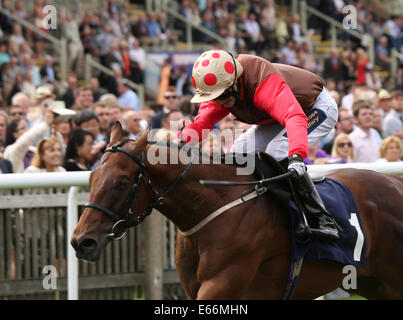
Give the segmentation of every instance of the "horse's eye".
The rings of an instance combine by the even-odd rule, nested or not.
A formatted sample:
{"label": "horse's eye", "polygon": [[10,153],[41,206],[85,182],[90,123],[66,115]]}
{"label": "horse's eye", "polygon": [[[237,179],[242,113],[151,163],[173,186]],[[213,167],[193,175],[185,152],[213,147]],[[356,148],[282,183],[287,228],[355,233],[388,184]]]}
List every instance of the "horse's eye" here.
{"label": "horse's eye", "polygon": [[131,184],[127,181],[120,181],[116,184],[116,188],[120,190],[124,190],[128,188],[129,188],[129,184]]}

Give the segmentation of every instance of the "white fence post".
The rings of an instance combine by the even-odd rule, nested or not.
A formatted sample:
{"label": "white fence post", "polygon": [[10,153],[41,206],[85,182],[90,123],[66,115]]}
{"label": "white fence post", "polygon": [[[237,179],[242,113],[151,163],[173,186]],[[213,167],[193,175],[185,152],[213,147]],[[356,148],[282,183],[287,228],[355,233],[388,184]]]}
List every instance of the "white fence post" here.
{"label": "white fence post", "polygon": [[72,234],[77,223],[78,217],[78,200],[77,202],[78,187],[74,186],[70,188],[68,195],[67,216],[67,236],[68,234],[67,247],[67,286],[68,300],[78,300],[78,261],[76,257],[74,248],[70,245],[69,240]]}

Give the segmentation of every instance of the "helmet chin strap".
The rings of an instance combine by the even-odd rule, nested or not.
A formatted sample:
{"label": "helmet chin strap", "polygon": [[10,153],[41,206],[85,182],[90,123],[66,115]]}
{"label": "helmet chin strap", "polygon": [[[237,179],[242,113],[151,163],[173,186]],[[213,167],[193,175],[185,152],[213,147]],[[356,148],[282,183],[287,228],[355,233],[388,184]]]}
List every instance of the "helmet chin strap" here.
{"label": "helmet chin strap", "polygon": [[[235,105],[237,105],[240,101],[240,88],[241,84],[240,79],[237,79],[237,65],[234,57],[232,53],[228,51],[227,51],[228,53],[232,58],[234,66],[234,79],[233,83],[230,88],[233,94],[232,95],[236,100]],[[237,88],[235,90],[235,84],[237,84]]]}
{"label": "helmet chin strap", "polygon": [[234,96],[238,102],[239,99],[240,101],[240,94],[241,86],[241,82],[239,78],[237,81],[237,87],[235,91],[234,89]]}

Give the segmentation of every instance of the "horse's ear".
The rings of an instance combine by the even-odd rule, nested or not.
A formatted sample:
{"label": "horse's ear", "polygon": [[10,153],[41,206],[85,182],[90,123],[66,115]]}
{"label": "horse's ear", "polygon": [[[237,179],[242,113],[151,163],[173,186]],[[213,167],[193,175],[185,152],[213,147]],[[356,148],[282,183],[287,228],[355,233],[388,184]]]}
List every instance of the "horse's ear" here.
{"label": "horse's ear", "polygon": [[150,126],[141,136],[136,142],[136,145],[139,150],[141,150],[145,149],[145,148],[148,143],[148,137],[151,130]]}
{"label": "horse's ear", "polygon": [[118,121],[116,121],[111,130],[110,141],[109,145],[114,145],[121,141],[123,136],[123,129],[121,123]]}

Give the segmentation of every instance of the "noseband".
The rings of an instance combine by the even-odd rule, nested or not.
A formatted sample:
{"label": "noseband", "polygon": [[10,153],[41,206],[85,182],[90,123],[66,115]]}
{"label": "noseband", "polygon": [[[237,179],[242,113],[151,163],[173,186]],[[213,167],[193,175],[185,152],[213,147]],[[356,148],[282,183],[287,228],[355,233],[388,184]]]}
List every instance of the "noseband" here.
{"label": "noseband", "polygon": [[165,192],[159,193],[153,186],[150,179],[147,183],[152,193],[152,201],[144,211],[144,212],[131,221],[133,210],[139,195],[140,187],[143,181],[145,166],[144,162],[145,158],[145,151],[143,150],[140,157],[133,153],[122,148],[123,145],[132,140],[124,139],[119,144],[106,149],[103,153],[111,152],[113,153],[120,152],[126,155],[136,163],[138,167],[134,184],[131,187],[125,202],[121,210],[123,210],[130,203],[128,210],[124,219],[119,215],[112,211],[104,207],[93,202],[89,202],[83,207],[95,209],[102,212],[115,222],[108,237],[117,240],[121,239],[125,234],[126,232],[119,236],[116,235],[117,227],[122,224],[126,227],[126,229],[137,225],[143,221],[145,217],[151,214],[152,210],[161,206],[164,202],[164,197],[174,189],[180,181],[184,179],[190,171],[193,165],[193,161],[191,161],[187,167],[182,173],[168,188]]}

